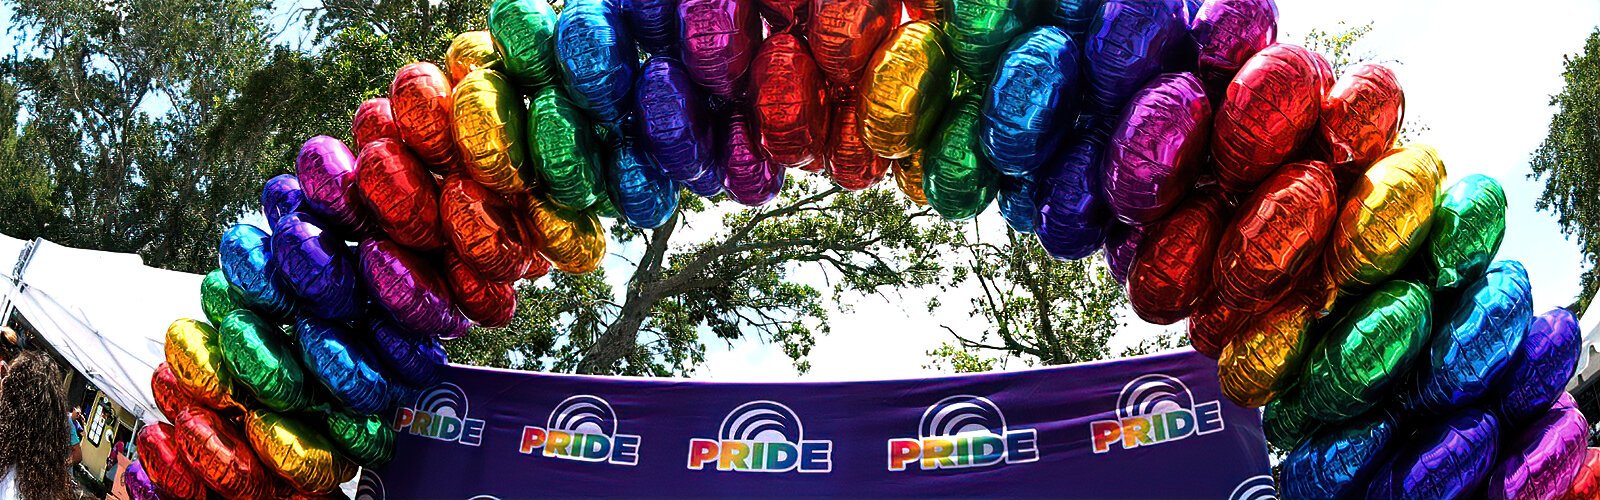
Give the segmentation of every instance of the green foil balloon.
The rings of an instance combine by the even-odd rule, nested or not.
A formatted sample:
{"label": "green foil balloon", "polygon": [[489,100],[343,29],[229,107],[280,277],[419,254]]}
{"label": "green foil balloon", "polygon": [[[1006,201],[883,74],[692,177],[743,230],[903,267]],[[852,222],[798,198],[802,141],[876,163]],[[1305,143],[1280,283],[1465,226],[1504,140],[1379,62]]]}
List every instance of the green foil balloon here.
{"label": "green foil balloon", "polygon": [[223,356],[234,373],[236,381],[243,384],[264,406],[277,411],[295,411],[308,407],[312,400],[306,376],[298,361],[298,357],[288,335],[249,310],[239,309],[226,315],[219,330]]}
{"label": "green foil balloon", "polygon": [[1415,283],[1395,280],[1385,283],[1361,299],[1326,336],[1322,343],[1310,356],[1300,387],[1299,394],[1313,418],[1329,422],[1339,422],[1363,413],[1384,399],[1392,383],[1407,371],[1423,350],[1430,334],[1431,296],[1426,287]]}
{"label": "green foil balloon", "polygon": [[590,125],[576,105],[555,86],[545,86],[533,95],[529,113],[528,142],[531,150],[530,161],[551,200],[561,207],[573,210],[584,210],[605,197],[601,167]]}
{"label": "green foil balloon", "polygon": [[1446,190],[1434,212],[1427,253],[1431,267],[1434,289],[1454,288],[1475,281],[1482,276],[1496,254],[1504,236],[1506,220],[1507,200],[1501,185],[1491,177],[1476,174],[1461,179]]}
{"label": "green foil balloon", "polygon": [[950,40],[950,46],[957,68],[970,77],[980,81],[989,81],[1001,55],[1015,37],[1030,27],[1038,16],[1042,2],[1035,0],[940,0],[941,8],[948,18],[945,28]]}
{"label": "green foil balloon", "polygon": [[522,89],[532,89],[555,81],[558,74],[555,57],[555,46],[557,13],[546,0],[495,0],[489,9],[487,20],[495,50],[500,56],[506,71]]}
{"label": "green foil balloon", "polygon": [[329,436],[334,443],[349,457],[365,467],[375,467],[388,462],[392,457],[395,439],[394,431],[383,423],[383,418],[377,415],[354,415],[341,411],[328,411],[327,416],[327,425]]}
{"label": "green foil balloon", "polygon": [[1263,414],[1263,423],[1264,435],[1269,443],[1281,449],[1292,450],[1308,437],[1319,431],[1324,423],[1311,417],[1299,390],[1290,390],[1266,405]]}
{"label": "green foil balloon", "polygon": [[998,173],[987,164],[981,151],[978,134],[981,106],[981,94],[967,93],[953,99],[946,113],[944,121],[935,134],[928,148],[924,150],[923,167],[923,189],[929,204],[947,220],[969,219],[981,213],[995,198],[997,193]]}
{"label": "green foil balloon", "polygon": [[242,303],[237,291],[227,280],[221,269],[213,269],[203,279],[201,283],[201,296],[202,308],[212,326],[220,325],[224,317],[233,310],[242,308]]}

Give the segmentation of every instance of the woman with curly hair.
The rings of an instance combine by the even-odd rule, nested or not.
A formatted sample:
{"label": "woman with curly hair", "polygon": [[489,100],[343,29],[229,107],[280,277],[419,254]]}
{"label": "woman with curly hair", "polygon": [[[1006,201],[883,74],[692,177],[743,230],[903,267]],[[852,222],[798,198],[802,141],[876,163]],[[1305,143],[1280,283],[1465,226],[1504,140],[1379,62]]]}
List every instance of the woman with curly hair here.
{"label": "woman with curly hair", "polygon": [[67,406],[60,385],[61,379],[54,362],[44,355],[36,352],[24,352],[8,364],[7,374],[0,381],[0,500],[60,500],[70,498],[68,461],[70,448],[61,433],[70,427],[65,421]]}

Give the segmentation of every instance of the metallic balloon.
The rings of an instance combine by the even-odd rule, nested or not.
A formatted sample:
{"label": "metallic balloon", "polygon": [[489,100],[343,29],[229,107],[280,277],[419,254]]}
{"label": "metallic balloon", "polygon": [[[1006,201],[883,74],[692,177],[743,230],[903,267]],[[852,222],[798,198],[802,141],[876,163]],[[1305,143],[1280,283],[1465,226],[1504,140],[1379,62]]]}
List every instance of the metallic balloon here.
{"label": "metallic balloon", "polygon": [[722,194],[725,175],[720,167],[715,166],[700,177],[685,182],[684,187],[694,194],[704,198],[709,198]]}
{"label": "metallic balloon", "polygon": [[1600,448],[1591,447],[1587,449],[1582,466],[1576,475],[1569,490],[1563,498],[1565,500],[1576,500],[1600,498]]}
{"label": "metallic balloon", "polygon": [[292,212],[304,210],[305,195],[298,178],[291,174],[281,174],[270,179],[264,184],[260,198],[263,213],[269,225],[273,224],[284,215]]}
{"label": "metallic balloon", "polygon": [[464,158],[467,173],[477,182],[508,196],[522,193],[527,188],[519,172],[528,161],[525,147],[527,119],[521,96],[512,87],[502,73],[489,69],[482,69],[468,74],[456,83],[453,95],[454,138]]}
{"label": "metallic balloon", "polygon": [[1378,469],[1368,485],[1365,498],[1406,499],[1434,499],[1461,498],[1478,491],[1494,466],[1498,448],[1497,441],[1501,431],[1501,424],[1492,414],[1468,407],[1446,420],[1430,424],[1404,443],[1399,452]]}
{"label": "metallic balloon", "polygon": [[[177,320],[170,324],[165,337],[164,350],[166,363],[182,386],[186,389],[194,402],[213,409],[227,409],[239,406],[232,398],[234,375],[224,361],[217,331],[205,323],[186,318]],[[178,415],[167,415],[169,419]]]}
{"label": "metallic balloon", "polygon": [[236,382],[248,389],[255,399],[268,408],[279,411],[294,411],[308,408],[314,400],[305,374],[297,359],[295,346],[289,337],[277,326],[269,323],[248,310],[236,310],[225,318],[219,331],[221,352]]}
{"label": "metallic balloon", "polygon": [[1189,43],[1181,0],[1107,0],[1100,7],[1083,45],[1086,74],[1085,111],[1094,115],[1113,116],[1119,113],[1127,99],[1163,70],[1175,57],[1182,45]]}
{"label": "metallic balloon", "polygon": [[1137,255],[1138,248],[1148,230],[1146,226],[1138,226],[1122,224],[1115,221],[1111,221],[1112,228],[1108,231],[1103,253],[1108,267],[1113,278],[1120,283],[1126,283],[1129,272]]}
{"label": "metallic balloon", "polygon": [[355,415],[338,411],[329,411],[327,417],[328,438],[346,455],[363,467],[375,467],[385,464],[392,458],[394,446],[394,431],[383,422],[383,417],[376,415]]}
{"label": "metallic balloon", "polygon": [[1222,193],[1213,188],[1196,192],[1164,218],[1154,224],[1145,235],[1128,275],[1128,298],[1136,314],[1144,321],[1157,324],[1171,324],[1188,317],[1211,290],[1215,252],[1231,210]]}
{"label": "metallic balloon", "polygon": [[336,490],[340,484],[354,477],[357,471],[357,466],[339,454],[332,443],[318,431],[303,422],[275,413],[260,410],[246,413],[243,421],[245,434],[251,446],[267,467],[296,490],[303,493],[322,494]]}
{"label": "metallic balloon", "polygon": [[984,210],[997,195],[998,173],[988,166],[978,144],[978,130],[981,101],[977,94],[964,94],[955,98],[944,113],[944,121],[923,153],[923,190],[930,205],[946,220],[961,220],[973,218]]}
{"label": "metallic balloon", "polygon": [[811,0],[759,0],[758,5],[759,11],[770,27],[771,32],[776,33],[784,32],[798,35],[805,34],[804,30],[809,13]]}
{"label": "metallic balloon", "polygon": [[1312,417],[1328,422],[1339,422],[1363,413],[1388,397],[1392,386],[1400,380],[1422,353],[1431,332],[1432,300],[1427,288],[1413,282],[1394,280],[1386,283],[1362,298],[1324,337],[1306,358],[1306,368],[1301,376],[1299,393]]}
{"label": "metallic balloon", "polygon": [[1221,91],[1247,61],[1259,51],[1276,42],[1278,31],[1277,23],[1278,11],[1274,0],[1206,0],[1194,14],[1190,27],[1190,34],[1198,48],[1197,73],[1210,90]]}
{"label": "metallic balloon", "polygon": [[495,0],[489,8],[487,22],[495,48],[503,63],[506,71],[523,90],[527,91],[555,81],[557,76],[555,49],[557,14],[546,0]]}
{"label": "metallic balloon", "polygon": [[1577,320],[1571,312],[1562,308],[1556,308],[1534,318],[1521,345],[1496,383],[1496,391],[1491,400],[1497,404],[1497,414],[1507,421],[1508,425],[1517,425],[1531,420],[1542,414],[1560,397],[1576,369],[1583,343]]}
{"label": "metallic balloon", "polygon": [[480,185],[459,175],[452,174],[445,177],[440,196],[440,211],[444,232],[455,251],[465,263],[486,279],[498,282],[511,282],[526,274],[534,261],[537,250],[537,239],[517,215],[513,204]]}
{"label": "metallic balloon", "polygon": [[402,67],[395,75],[390,88],[390,97],[397,126],[403,142],[419,157],[436,169],[442,169],[451,165],[460,159],[452,131],[452,87],[449,78],[434,64],[427,62],[415,62]]}
{"label": "metallic balloon", "polygon": [[[869,61],[859,89],[858,115],[863,142],[878,155],[893,159],[907,156],[928,142],[950,97],[952,83],[950,59],[946,47],[945,35],[939,27],[924,21],[911,21],[895,29]],[[978,130],[973,130],[975,141]]]}
{"label": "metallic balloon", "polygon": [[1060,27],[1075,39],[1080,41],[1084,40],[1092,23],[1095,19],[1103,0],[1049,0],[1046,4],[1048,11],[1050,23]]}
{"label": "metallic balloon", "polygon": [[441,335],[450,332],[456,325],[448,287],[445,281],[423,257],[387,240],[368,239],[362,242],[360,248],[360,259],[366,284],[373,300],[403,327],[422,335]]}
{"label": "metallic balloon", "polygon": [[1219,358],[1222,351],[1239,333],[1248,327],[1253,317],[1252,313],[1230,307],[1220,302],[1214,293],[1204,299],[1197,305],[1189,319],[1186,332],[1192,348],[1206,356],[1215,359]]}
{"label": "metallic balloon", "polygon": [[221,269],[213,269],[201,281],[201,298],[202,308],[212,326],[220,325],[222,318],[229,312],[235,309],[243,308],[243,300],[238,289],[229,284],[225,275]]}
{"label": "metallic balloon", "polygon": [[942,24],[947,14],[941,4],[941,0],[904,0],[904,5],[908,20],[915,20],[932,22],[938,24]]}
{"label": "metallic balloon", "polygon": [[851,92],[840,92],[840,96],[836,99],[829,117],[825,172],[834,183],[847,190],[856,191],[863,190],[880,182],[888,173],[894,160],[878,157],[862,140],[859,120],[857,116],[858,107]]}
{"label": "metallic balloon", "polygon": [[398,377],[400,381],[417,386],[424,387],[431,386],[438,382],[441,371],[447,362],[446,353],[436,339],[417,336],[380,317],[372,319],[370,327],[372,337],[373,351],[390,373]]}
{"label": "metallic balloon", "polygon": [[1338,80],[1321,102],[1319,124],[1317,128],[1318,146],[1343,179],[1356,177],[1395,143],[1404,113],[1404,94],[1393,72],[1384,66],[1369,63],[1354,67]]}
{"label": "metallic balloon", "polygon": [[184,409],[194,404],[194,397],[177,377],[167,362],[161,362],[154,371],[151,380],[151,392],[157,407],[166,418],[173,419]]}
{"label": "metallic balloon", "polygon": [[1324,427],[1323,423],[1309,416],[1302,399],[1298,397],[1298,391],[1291,388],[1268,403],[1263,409],[1263,431],[1267,442],[1280,449],[1294,450],[1309,437],[1315,434]]}
{"label": "metallic balloon", "polygon": [[384,138],[400,141],[399,127],[394,118],[391,99],[386,98],[373,98],[362,102],[353,116],[351,131],[357,150],[373,141]]}
{"label": "metallic balloon", "polygon": [[346,408],[358,413],[373,414],[384,410],[389,404],[389,382],[381,370],[372,352],[347,328],[341,325],[301,316],[295,323],[295,330],[302,347],[302,358],[308,371]]}
{"label": "metallic balloon", "polygon": [[365,301],[363,289],[360,283],[359,270],[349,248],[342,238],[323,230],[324,223],[310,214],[290,213],[275,223],[277,232],[271,237],[273,266],[281,283],[300,300],[299,310],[315,316],[332,320],[350,320],[356,317]]}
{"label": "metallic balloon", "polygon": [[531,163],[551,200],[565,208],[576,210],[588,208],[604,197],[602,168],[589,122],[561,90],[553,86],[541,87],[532,97],[529,114],[530,123],[527,129]]}
{"label": "metallic balloon", "polygon": [[716,120],[710,120],[704,107],[704,99],[679,60],[666,56],[652,56],[640,72],[635,103],[643,146],[667,178],[682,183],[699,178],[714,168],[716,150],[712,146],[712,125]]}
{"label": "metallic balloon", "polygon": [[517,302],[515,290],[511,282],[497,282],[486,279],[461,260],[454,252],[446,253],[444,264],[444,273],[449,282],[451,293],[455,303],[463,314],[481,326],[489,328],[495,328],[507,325],[516,309]]}
{"label": "metallic balloon", "polygon": [[716,120],[721,144],[722,186],[732,200],[746,206],[760,206],[775,199],[784,186],[786,170],[783,166],[769,160],[766,152],[760,147],[755,125],[749,116],[735,106],[723,120]]}
{"label": "metallic balloon", "polygon": [[1236,192],[1248,191],[1288,158],[1317,125],[1322,100],[1333,83],[1333,74],[1328,62],[1319,54],[1298,46],[1280,43],[1269,46],[1251,57],[1232,80],[1217,110],[1211,144],[1214,163],[1219,182],[1226,189]]}
{"label": "metallic balloon", "polygon": [[582,274],[595,270],[605,255],[606,239],[604,229],[597,217],[592,214],[562,208],[540,196],[530,196],[528,211],[534,226],[543,244],[541,252],[557,269],[570,274]]}
{"label": "metallic balloon", "polygon": [[492,36],[488,30],[475,30],[457,34],[453,39],[446,53],[445,59],[451,80],[455,86],[459,86],[464,78],[470,73],[478,69],[487,69],[500,63],[500,56],[496,53]]}
{"label": "metallic balloon", "polygon": [[1381,466],[1387,451],[1400,447],[1405,439],[1394,418],[1382,411],[1376,411],[1371,414],[1343,426],[1315,436],[1296,447],[1283,461],[1281,491],[1285,498],[1328,500],[1357,497],[1364,492],[1367,478]]}
{"label": "metallic balloon", "polygon": [[1546,499],[1560,498],[1569,491],[1586,458],[1589,427],[1584,415],[1576,408],[1569,395],[1561,393],[1568,405],[1557,405],[1528,427],[1522,429],[1519,436],[1509,436],[1500,461],[1489,477],[1487,485],[1487,498],[1495,500],[1533,498]]}
{"label": "metallic balloon", "polygon": [[950,52],[957,68],[964,74],[977,81],[987,81],[995,72],[996,64],[1011,42],[1034,24],[1045,6],[1041,0],[941,0],[940,4],[948,19],[945,26],[948,31]]}
{"label": "metallic balloon", "polygon": [[[330,223],[337,225],[339,230],[351,233],[359,232],[366,223],[360,204],[356,176],[356,164],[355,157],[342,141],[326,136],[317,136],[305,142],[299,151],[296,161],[297,177],[303,188],[304,198],[311,211]],[[277,223],[276,219],[268,221],[269,225]]]}
{"label": "metallic balloon", "polygon": [[679,0],[677,11],[679,21],[678,28],[681,38],[680,52],[689,77],[714,95],[728,99],[737,98],[744,88],[744,80],[761,37],[761,23],[752,0]]}
{"label": "metallic balloon", "polygon": [[122,474],[122,481],[129,500],[161,500],[161,494],[157,491],[155,486],[139,461],[134,461],[125,468]]}
{"label": "metallic balloon", "polygon": [[1519,350],[1532,321],[1532,297],[1527,272],[1518,261],[1496,261],[1482,278],[1465,290],[1453,315],[1432,337],[1429,356],[1420,361],[1400,399],[1407,411],[1440,414],[1474,403],[1487,394]]}
{"label": "metallic balloon", "polygon": [[1211,123],[1211,107],[1200,81],[1189,73],[1169,73],[1157,77],[1130,99],[1108,141],[1102,162],[1104,188],[1111,211],[1123,222],[1136,225],[1153,223],[1173,209],[1191,188],[1202,167]]}
{"label": "metallic balloon", "polygon": [[422,162],[410,153],[402,143],[388,139],[380,139],[365,146],[358,157],[357,184],[360,188],[361,198],[369,214],[386,235],[405,246],[424,251],[437,250],[448,243],[441,229],[438,186]]}
{"label": "metallic balloon", "polygon": [[204,409],[192,408],[180,414],[176,427],[178,448],[187,459],[197,477],[213,491],[228,500],[266,498],[274,494],[275,487],[265,467],[254,454],[245,438],[232,424],[215,413]]}
{"label": "metallic balloon", "polygon": [[874,53],[895,28],[900,18],[900,2],[896,0],[813,0],[806,38],[819,67],[829,82],[835,86],[848,87],[863,82],[862,75]]}
{"label": "metallic balloon", "polygon": [[1315,310],[1292,294],[1259,315],[1248,328],[1238,334],[1222,351],[1219,360],[1219,381],[1224,395],[1240,406],[1259,407],[1274,399],[1297,380],[1301,370],[1301,362],[1311,343],[1308,332],[1310,322],[1314,319]]}
{"label": "metallic balloon", "polygon": [[923,187],[923,168],[924,150],[918,149],[908,156],[903,158],[892,160],[892,175],[901,193],[916,205],[925,207],[928,203]]}
{"label": "metallic balloon", "polygon": [[1333,173],[1328,165],[1319,161],[1286,164],[1271,175],[1240,205],[1237,216],[1227,227],[1218,246],[1214,271],[1216,292],[1222,304],[1244,311],[1259,311],[1269,306],[1291,291],[1291,287],[1321,255],[1338,209],[1338,189]]}
{"label": "metallic balloon", "polygon": [[1435,289],[1454,288],[1476,280],[1490,264],[1498,250],[1505,233],[1507,201],[1501,185],[1492,178],[1478,173],[1461,179],[1444,191],[1435,210],[1426,253]]}
{"label": "metallic balloon", "polygon": [[764,40],[752,63],[752,109],[763,147],[771,161],[787,167],[800,168],[822,160],[829,127],[827,96],[823,78],[805,45],[798,36],[786,33],[778,33]]}
{"label": "metallic balloon", "polygon": [[623,24],[623,15],[617,0],[567,0],[557,22],[556,53],[566,87],[574,102],[602,124],[616,126],[628,110],[639,59],[637,47]]}
{"label": "metallic balloon", "polygon": [[1063,29],[1052,26],[1042,26],[1022,34],[1002,53],[989,90],[984,101],[980,131],[980,142],[992,165],[1002,174],[1021,177],[1032,173],[1054,156],[1067,127],[1076,116],[1077,101],[1080,95],[1079,64],[1081,49],[1075,40]]}
{"label": "metallic balloon", "polygon": [[[181,450],[177,430],[174,425],[164,422],[156,422],[144,426],[138,433],[135,439],[135,447],[138,451],[139,460],[150,480],[165,499],[200,500],[207,497],[206,489],[189,464],[189,460]],[[181,414],[167,415],[168,419],[176,421]]]}
{"label": "metallic balloon", "polygon": [[1432,222],[1440,185],[1446,175],[1445,167],[1433,147],[1417,145],[1393,150],[1375,163],[1347,191],[1323,259],[1330,280],[1346,294],[1380,283],[1400,268],[1424,244]]}
{"label": "metallic balloon", "polygon": [[629,30],[642,50],[652,55],[675,54],[678,41],[678,18],[677,8],[678,0],[621,0],[621,6]]}
{"label": "metallic balloon", "polygon": [[680,186],[666,176],[650,155],[645,152],[642,144],[630,138],[620,142],[612,149],[610,168],[606,169],[608,192],[626,222],[635,228],[652,229],[667,223],[677,211]]}
{"label": "metallic balloon", "polygon": [[1040,223],[1040,208],[1037,202],[1038,183],[1034,176],[1014,177],[1007,175],[999,175],[997,185],[997,204],[1001,215],[1011,229],[1019,233],[1030,234],[1036,232]]}

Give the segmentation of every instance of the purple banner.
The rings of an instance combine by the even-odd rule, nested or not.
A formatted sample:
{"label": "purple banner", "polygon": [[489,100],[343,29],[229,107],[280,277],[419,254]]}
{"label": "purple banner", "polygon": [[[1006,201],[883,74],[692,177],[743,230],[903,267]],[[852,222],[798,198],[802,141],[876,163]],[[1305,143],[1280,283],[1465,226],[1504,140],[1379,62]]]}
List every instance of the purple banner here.
{"label": "purple banner", "polygon": [[1219,393],[1215,362],[1187,349],[1180,352],[1073,366],[928,379],[817,383],[723,383],[543,374],[451,366],[444,383],[424,391],[394,416],[398,439],[394,461],[375,471],[364,471],[357,498],[370,498],[729,497],[761,498],[814,496],[900,497],[1269,498],[1273,493],[1259,411],[1235,406]]}

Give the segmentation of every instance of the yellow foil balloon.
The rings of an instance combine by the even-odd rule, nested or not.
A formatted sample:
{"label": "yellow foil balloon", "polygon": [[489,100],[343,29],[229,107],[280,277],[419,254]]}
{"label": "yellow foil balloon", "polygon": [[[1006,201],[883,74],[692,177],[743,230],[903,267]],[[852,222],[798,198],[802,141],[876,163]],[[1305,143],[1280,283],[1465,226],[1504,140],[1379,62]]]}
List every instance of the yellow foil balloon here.
{"label": "yellow foil balloon", "polygon": [[463,78],[473,71],[482,68],[487,68],[499,62],[499,57],[495,50],[490,32],[486,30],[479,30],[460,33],[453,39],[446,54],[446,64],[452,80],[459,86]]}
{"label": "yellow foil balloon", "polygon": [[529,213],[534,226],[542,241],[541,253],[559,270],[572,274],[588,273],[598,267],[606,251],[606,237],[599,219],[590,211],[575,211],[559,207],[539,194],[530,197]]}
{"label": "yellow foil balloon", "polygon": [[526,159],[523,128],[527,122],[521,98],[513,89],[501,73],[489,69],[479,69],[468,74],[453,88],[453,115],[454,137],[465,161],[467,171],[472,178],[486,187],[503,194],[515,194],[524,190],[525,186],[518,171]]}
{"label": "yellow foil balloon", "polygon": [[338,454],[330,441],[311,427],[291,418],[265,411],[254,411],[247,414],[244,421],[245,434],[255,452],[269,468],[300,492],[318,494],[331,492],[356,474],[356,465]]}
{"label": "yellow foil balloon", "polygon": [[1308,350],[1308,328],[1317,311],[1303,300],[1291,295],[1263,313],[1222,350],[1218,360],[1219,380],[1223,393],[1234,402],[1242,406],[1252,408],[1264,406],[1292,384],[1299,372],[1300,361]]}
{"label": "yellow foil balloon", "polygon": [[923,190],[923,172],[922,167],[923,151],[919,148],[909,156],[892,161],[892,174],[899,189],[907,198],[919,206],[927,206],[926,196]]}
{"label": "yellow foil balloon", "polygon": [[166,361],[179,382],[188,389],[198,404],[214,409],[228,409],[238,406],[231,396],[233,388],[233,376],[224,363],[219,344],[219,335],[209,324],[186,318],[174,321],[169,326],[164,347]]}
{"label": "yellow foil balloon", "polygon": [[1346,293],[1378,284],[1401,267],[1415,251],[1422,248],[1429,233],[1433,214],[1447,171],[1436,150],[1428,146],[1416,145],[1391,150],[1374,163],[1350,189],[1337,217],[1324,259],[1328,279]]}
{"label": "yellow foil balloon", "polygon": [[947,49],[946,34],[939,28],[928,21],[912,21],[898,27],[879,48],[870,61],[860,87],[858,115],[863,142],[878,155],[891,159],[907,157],[923,145],[927,136],[938,123],[939,113],[948,101],[951,93],[951,62]]}

